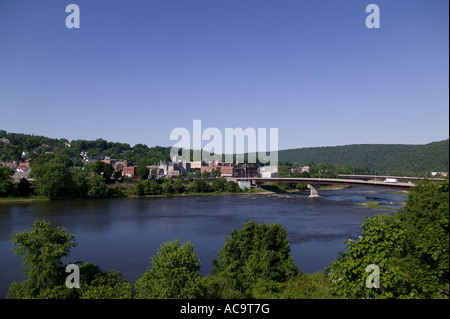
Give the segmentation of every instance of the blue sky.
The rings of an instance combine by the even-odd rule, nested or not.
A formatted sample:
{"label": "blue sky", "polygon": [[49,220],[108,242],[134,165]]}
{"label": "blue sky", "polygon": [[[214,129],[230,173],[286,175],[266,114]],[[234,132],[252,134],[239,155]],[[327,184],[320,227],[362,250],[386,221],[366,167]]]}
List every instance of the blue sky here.
{"label": "blue sky", "polygon": [[[162,0],[156,1],[94,0],[0,0],[0,128],[12,132],[42,135],[70,140],[103,138],[109,141],[171,146],[170,133],[175,127],[184,127],[191,131],[193,120],[202,119],[202,127],[231,128],[279,128],[279,149],[366,143],[390,143],[422,144],[449,138],[449,4],[448,0],[307,0]],[[367,29],[365,7],[372,2],[380,7],[380,29]],[[80,9],[80,29],[66,29],[66,5],[76,3]]]}

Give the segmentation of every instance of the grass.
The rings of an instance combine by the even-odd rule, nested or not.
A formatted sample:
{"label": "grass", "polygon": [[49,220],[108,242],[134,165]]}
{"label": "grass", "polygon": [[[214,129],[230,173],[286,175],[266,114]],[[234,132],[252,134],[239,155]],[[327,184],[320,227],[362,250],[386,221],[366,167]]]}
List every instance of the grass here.
{"label": "grass", "polygon": [[392,192],[388,192],[391,194],[408,194],[408,191],[390,191]]}
{"label": "grass", "polygon": [[33,195],[25,197],[15,197],[11,196],[7,197],[1,197],[0,199],[0,203],[19,202],[39,201],[46,201],[50,200],[43,196]]}
{"label": "grass", "polygon": [[392,207],[380,206],[378,202],[374,201],[370,201],[363,203],[357,205],[360,206],[364,206],[371,209],[383,209],[390,210],[394,210],[396,209]]}

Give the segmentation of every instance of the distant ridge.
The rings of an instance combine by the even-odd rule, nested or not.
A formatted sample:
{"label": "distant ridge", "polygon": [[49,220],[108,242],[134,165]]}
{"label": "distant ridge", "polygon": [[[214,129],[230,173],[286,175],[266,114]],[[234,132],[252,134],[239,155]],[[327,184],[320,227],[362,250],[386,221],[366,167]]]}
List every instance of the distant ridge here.
{"label": "distant ridge", "polygon": [[[343,165],[347,167],[367,167],[375,173],[380,174],[411,176],[424,176],[428,172],[449,172],[449,139],[421,145],[395,144],[359,144],[339,146],[315,147],[281,150],[278,155],[279,162],[298,163],[302,165],[306,165],[312,162],[316,164],[323,163],[334,165]],[[111,142],[101,139],[94,140],[72,140],[71,147],[64,150],[78,156],[82,150],[99,154],[110,155],[116,158],[124,158],[145,165],[155,165],[161,160],[169,160],[170,147],[163,147],[159,146],[149,147],[140,143],[132,147],[128,144]],[[67,139],[58,139],[19,133],[9,133],[0,129],[0,161],[6,161],[20,158],[22,151],[32,152],[36,148],[45,144],[51,149],[64,149]],[[1,138],[6,138],[8,143],[3,142]]]}
{"label": "distant ridge", "polygon": [[381,174],[388,172],[389,175],[397,174],[402,175],[413,175],[422,176],[432,171],[449,171],[449,139],[422,145],[392,144],[359,144],[339,146],[321,147],[314,147],[283,150],[279,151],[279,161],[298,163],[305,165],[311,162],[317,163],[325,163],[335,165],[340,165],[360,167],[367,167]]}

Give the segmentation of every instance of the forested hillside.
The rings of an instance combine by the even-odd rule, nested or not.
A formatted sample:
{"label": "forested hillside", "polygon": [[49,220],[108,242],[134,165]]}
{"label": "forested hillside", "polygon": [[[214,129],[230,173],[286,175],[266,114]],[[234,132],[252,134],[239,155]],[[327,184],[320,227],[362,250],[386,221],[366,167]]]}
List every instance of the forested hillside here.
{"label": "forested hillside", "polygon": [[[303,148],[279,151],[279,162],[299,163],[301,165],[324,163],[334,165],[342,165],[348,167],[365,167],[379,175],[386,174],[390,175],[423,176],[432,172],[449,171],[449,139],[422,145],[388,144],[362,144],[339,146]],[[9,133],[0,129],[0,139],[5,138],[9,143],[0,142],[0,161],[19,160],[23,151],[30,153],[30,157],[50,151],[63,152],[69,155],[78,157],[81,151],[86,151],[89,157],[99,154],[117,159],[126,159],[135,162],[139,165],[155,165],[161,160],[169,160],[170,147],[162,147],[158,146],[150,147],[142,144],[138,144],[132,147],[125,143],[110,142],[100,139],[90,141],[86,140],[80,140],[54,139],[46,137],[15,133]],[[66,143],[70,143],[70,148],[66,147]]]}
{"label": "forested hillside", "polygon": [[162,160],[169,160],[170,147],[162,147],[158,146],[150,147],[142,144],[138,144],[132,147],[126,143],[109,142],[103,139],[91,140],[76,140],[70,141],[64,138],[56,139],[40,136],[16,133],[11,133],[0,129],[0,139],[4,139],[0,144],[0,161],[20,160],[22,152],[28,152],[30,158],[36,157],[47,152],[51,152],[56,154],[61,153],[75,158],[79,158],[80,152],[84,151],[89,158],[95,158],[97,155],[108,156],[115,159],[123,159],[135,162],[144,165],[151,165],[159,163]]}
{"label": "forested hillside", "polygon": [[421,145],[387,144],[366,144],[325,147],[302,148],[298,149],[283,150],[279,152],[279,161],[304,164],[312,162],[316,163],[325,163],[334,165],[338,165],[368,167],[375,172],[380,175],[387,173],[390,175],[413,175],[422,176],[433,171],[449,171],[449,140],[447,139],[442,141]]}

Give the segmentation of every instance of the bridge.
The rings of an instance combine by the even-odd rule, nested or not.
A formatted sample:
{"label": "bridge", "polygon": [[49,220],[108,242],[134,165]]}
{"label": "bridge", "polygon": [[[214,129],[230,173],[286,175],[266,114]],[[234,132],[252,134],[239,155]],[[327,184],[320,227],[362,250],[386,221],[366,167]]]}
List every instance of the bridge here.
{"label": "bridge", "polygon": [[[338,177],[345,179],[349,179],[370,180],[378,180],[395,179],[398,181],[407,181],[416,182],[424,178],[415,177],[395,176],[374,175],[342,175],[342,174]],[[444,181],[444,179],[442,178],[434,178],[431,180],[438,182]]]}
{"label": "bridge", "polygon": [[257,187],[261,187],[265,183],[276,183],[280,182],[289,183],[298,183],[307,184],[310,191],[310,197],[319,197],[317,189],[319,185],[339,185],[360,186],[384,188],[399,190],[408,190],[415,185],[412,181],[404,182],[388,182],[373,180],[368,180],[349,178],[289,178],[276,177],[272,178],[236,178],[235,181],[249,181]]}

